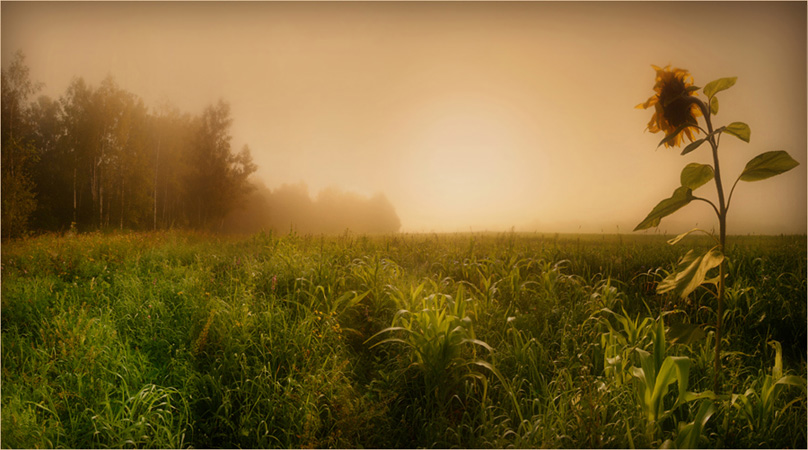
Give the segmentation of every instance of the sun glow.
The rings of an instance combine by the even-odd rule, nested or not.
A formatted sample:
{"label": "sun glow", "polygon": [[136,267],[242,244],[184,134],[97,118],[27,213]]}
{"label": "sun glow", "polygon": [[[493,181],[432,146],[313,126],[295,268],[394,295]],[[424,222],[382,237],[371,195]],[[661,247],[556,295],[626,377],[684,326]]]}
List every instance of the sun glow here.
{"label": "sun glow", "polygon": [[[466,97],[462,99],[455,98],[427,104],[419,118],[418,133],[414,135],[410,146],[414,149],[410,174],[418,180],[418,196],[423,210],[441,216],[441,230],[463,229],[465,224],[472,223],[493,226],[505,220],[518,220],[519,209],[513,207],[509,199],[522,194],[525,189],[526,169],[521,154],[525,143],[524,132],[514,112],[483,98]],[[539,176],[533,166],[533,177]]]}

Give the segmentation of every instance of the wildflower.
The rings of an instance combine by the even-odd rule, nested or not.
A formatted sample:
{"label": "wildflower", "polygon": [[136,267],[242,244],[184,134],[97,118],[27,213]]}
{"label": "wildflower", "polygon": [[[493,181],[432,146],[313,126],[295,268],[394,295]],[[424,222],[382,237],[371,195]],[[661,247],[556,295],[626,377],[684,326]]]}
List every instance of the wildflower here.
{"label": "wildflower", "polygon": [[647,129],[653,133],[661,131],[667,136],[676,133],[675,137],[664,143],[666,147],[679,146],[683,140],[683,134],[692,142],[695,136],[699,131],[697,126],[696,117],[702,116],[698,100],[692,97],[696,95],[692,77],[687,70],[675,68],[671,71],[667,65],[664,69],[651,65],[656,71],[655,94],[645,102],[636,106],[644,109],[654,106],[655,112],[648,124]]}

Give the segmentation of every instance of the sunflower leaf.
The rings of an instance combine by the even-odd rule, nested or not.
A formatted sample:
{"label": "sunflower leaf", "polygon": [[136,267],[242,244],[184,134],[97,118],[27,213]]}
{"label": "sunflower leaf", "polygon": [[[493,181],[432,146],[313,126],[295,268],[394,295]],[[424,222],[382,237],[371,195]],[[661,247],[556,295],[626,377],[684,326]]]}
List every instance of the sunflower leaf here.
{"label": "sunflower leaf", "polygon": [[714,178],[714,171],[712,166],[706,164],[690,163],[682,171],[680,177],[681,184],[683,187],[687,187],[694,191]]}
{"label": "sunflower leaf", "polygon": [[671,214],[689,203],[693,200],[692,190],[686,186],[681,186],[674,191],[671,197],[659,202],[642,222],[636,226],[633,231],[637,231],[658,226],[662,218]]}
{"label": "sunflower leaf", "polygon": [[699,147],[699,146],[707,139],[704,138],[694,141],[685,147],[685,148],[681,153],[681,155],[685,155],[693,151]]}
{"label": "sunflower leaf", "polygon": [[709,234],[709,233],[702,229],[698,228],[694,228],[673,238],[666,242],[670,245],[674,245],[690,234],[698,231],[706,233],[704,234]]}
{"label": "sunflower leaf", "polygon": [[662,281],[657,287],[657,294],[669,292],[673,292],[683,299],[698,287],[704,283],[707,274],[709,270],[715,268],[723,262],[724,256],[717,245],[703,255],[696,257],[692,249],[679,261],[677,270]]}
{"label": "sunflower leaf", "polygon": [[766,152],[757,156],[748,162],[745,167],[739,178],[740,180],[749,182],[763,180],[778,175],[794,168],[800,164],[786,152],[781,150]]}
{"label": "sunflower leaf", "polygon": [[736,83],[737,77],[729,77],[725,78],[721,78],[713,81],[709,83],[704,87],[703,92],[708,98],[712,98],[715,94],[719,92],[727,89],[731,87]]}
{"label": "sunflower leaf", "polygon": [[718,98],[716,97],[712,97],[710,101],[710,106],[711,114],[713,115],[717,115],[719,110],[719,105]]}
{"label": "sunflower leaf", "polygon": [[727,125],[724,131],[748,143],[750,142],[751,131],[748,125],[742,122],[734,122],[728,125]]}
{"label": "sunflower leaf", "polygon": [[690,92],[696,91],[702,88],[698,87],[699,86],[687,86],[685,89],[685,91],[689,93]]}

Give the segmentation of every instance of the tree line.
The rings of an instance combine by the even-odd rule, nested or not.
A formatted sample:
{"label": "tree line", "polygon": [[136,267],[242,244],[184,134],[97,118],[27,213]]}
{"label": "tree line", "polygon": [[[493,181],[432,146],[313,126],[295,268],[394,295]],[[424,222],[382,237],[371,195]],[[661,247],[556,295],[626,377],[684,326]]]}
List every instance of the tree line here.
{"label": "tree line", "polygon": [[22,53],[18,52],[2,75],[2,238],[21,236],[35,230],[153,229],[181,227],[215,230],[222,227],[226,216],[246,198],[252,188],[248,178],[256,169],[247,145],[237,152],[231,148],[230,128],[232,123],[229,104],[221,100],[205,108],[200,115],[190,115],[168,105],[150,111],[139,97],[119,87],[110,75],[95,87],[76,77],[58,99],[38,94],[42,85],[32,81]]}

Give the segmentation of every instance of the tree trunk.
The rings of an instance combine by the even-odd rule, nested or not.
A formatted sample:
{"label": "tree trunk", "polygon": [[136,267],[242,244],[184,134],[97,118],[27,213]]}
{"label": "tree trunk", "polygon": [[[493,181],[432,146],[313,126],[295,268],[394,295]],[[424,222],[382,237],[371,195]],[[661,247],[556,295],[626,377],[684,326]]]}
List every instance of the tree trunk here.
{"label": "tree trunk", "polygon": [[99,176],[98,190],[99,192],[98,196],[99,198],[99,229],[103,227],[104,223],[103,216],[104,211],[104,207],[103,194],[104,194],[103,185],[100,179],[100,174]]}
{"label": "tree trunk", "polygon": [[74,165],[73,178],[73,221],[72,219],[73,224],[77,224],[77,169],[76,164],[77,166],[77,160]]}
{"label": "tree trunk", "polygon": [[124,181],[122,176],[121,181],[121,186],[120,203],[121,207],[120,216],[120,230],[123,230],[124,218]]}
{"label": "tree trunk", "polygon": [[156,149],[155,160],[154,178],[153,199],[153,230],[157,230],[157,214],[158,208],[157,204],[158,180],[159,159],[160,147],[161,142],[159,138]]}
{"label": "tree trunk", "polygon": [[167,206],[170,198],[168,194],[168,183],[166,180],[166,185],[164,193],[163,207],[162,210],[162,222],[164,228],[167,221]]}
{"label": "tree trunk", "polygon": [[91,198],[92,202],[91,209],[93,213],[90,217],[91,223],[95,221],[94,215],[97,208],[98,200],[98,196],[97,167],[97,162],[93,161],[92,173],[91,184]]}

